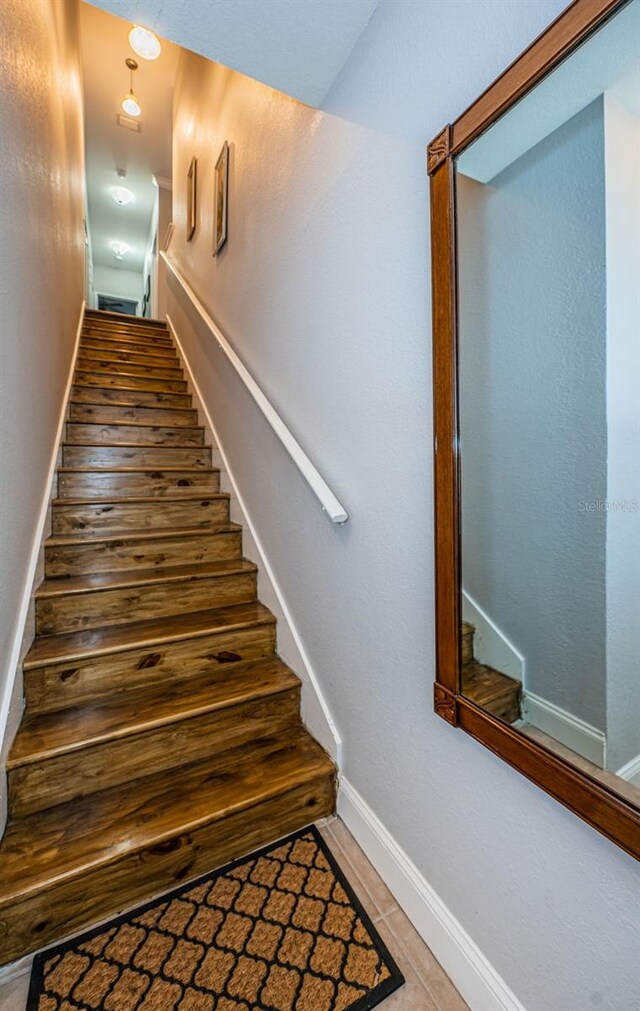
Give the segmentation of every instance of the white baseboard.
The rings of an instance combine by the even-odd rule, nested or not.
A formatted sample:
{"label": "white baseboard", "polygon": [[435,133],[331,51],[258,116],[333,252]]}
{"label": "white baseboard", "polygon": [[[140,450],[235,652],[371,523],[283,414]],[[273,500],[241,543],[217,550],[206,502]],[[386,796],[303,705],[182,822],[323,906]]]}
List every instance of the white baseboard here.
{"label": "white baseboard", "polygon": [[7,796],[5,767],[6,757],[21,718],[23,707],[21,670],[22,662],[35,634],[34,592],[43,576],[44,568],[44,551],[43,544],[50,522],[50,503],[53,496],[59,454],[67,413],[68,402],[83,324],[86,304],[83,300],[81,307],[69,372],[63,397],[41,504],[35,529],[31,552],[26,568],[26,573],[7,673],[3,686],[0,701],[0,838],[6,824],[7,812]]}
{"label": "white baseboard", "polygon": [[624,765],[617,771],[616,775],[640,789],[640,753]]}
{"label": "white baseboard", "polygon": [[523,656],[474,599],[463,589],[462,594],[462,604],[463,620],[468,621],[475,626],[474,645],[474,655],[477,660],[523,683],[525,679],[525,660]]}
{"label": "white baseboard", "polygon": [[342,740],[301,639],[246,504],[237,485],[207,406],[190,365],[188,357],[168,313],[166,318],[185,365],[189,387],[206,429],[220,458],[222,489],[231,493],[232,519],[243,526],[244,550],[247,557],[253,557],[258,564],[259,595],[261,600],[275,615],[278,621],[278,654],[302,679],[302,714],[304,723],[340,768],[342,756]]}
{"label": "white baseboard", "polygon": [[537,695],[525,690],[522,700],[522,718],[528,723],[552,737],[557,741],[602,769],[606,768],[606,738],[604,733],[573,714]]}
{"label": "white baseboard", "polygon": [[472,1011],[525,1011],[523,1006],[469,935],[364,800],[347,780],[341,776],[338,795],[338,813],[425,942],[448,974]]}

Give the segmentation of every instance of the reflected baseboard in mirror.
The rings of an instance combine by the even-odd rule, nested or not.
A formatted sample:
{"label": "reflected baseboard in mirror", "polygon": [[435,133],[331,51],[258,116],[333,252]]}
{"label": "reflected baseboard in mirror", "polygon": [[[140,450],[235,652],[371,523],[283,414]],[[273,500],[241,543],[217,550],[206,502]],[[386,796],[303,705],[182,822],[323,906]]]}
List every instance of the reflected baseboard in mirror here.
{"label": "reflected baseboard in mirror", "polygon": [[466,731],[631,854],[640,858],[640,415],[637,392],[640,387],[640,295],[640,0],[578,0],[453,124],[444,128],[427,149],[431,191],[434,364],[437,631],[436,713]]}

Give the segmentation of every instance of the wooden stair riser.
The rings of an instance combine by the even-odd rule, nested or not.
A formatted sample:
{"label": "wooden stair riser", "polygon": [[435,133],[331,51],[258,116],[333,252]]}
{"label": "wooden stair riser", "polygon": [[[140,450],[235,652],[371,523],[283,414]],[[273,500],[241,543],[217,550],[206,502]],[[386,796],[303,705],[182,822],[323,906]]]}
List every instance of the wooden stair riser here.
{"label": "wooden stair riser", "polygon": [[208,531],[204,529],[191,536],[176,536],[138,539],[132,538],[128,539],[124,533],[118,538],[95,544],[90,542],[61,545],[45,545],[45,574],[47,578],[103,572],[145,570],[161,566],[205,563],[240,558],[242,553],[242,535],[240,531]]}
{"label": "wooden stair riser", "polygon": [[93,445],[130,445],[135,444],[177,446],[204,446],[204,429],[200,427],[192,428],[179,427],[147,426],[135,423],[115,424],[101,424],[77,422],[66,422],[66,442],[70,444]]}
{"label": "wooden stair riser", "polygon": [[300,722],[300,689],[293,688],[274,696],[245,702],[238,705],[199,715],[140,733],[78,749],[10,769],[8,773],[10,807],[13,815],[26,815],[133,780],[183,766],[240,746],[284,731]]}
{"label": "wooden stair riser", "polygon": [[76,369],[80,372],[100,372],[121,375],[147,376],[173,380],[180,380],[184,378],[183,371],[179,366],[157,364],[150,361],[143,363],[114,361],[104,357],[86,356],[81,353],[76,361]]}
{"label": "wooden stair riser", "polygon": [[185,380],[133,375],[124,373],[114,374],[98,370],[82,371],[76,369],[74,377],[74,384],[89,387],[102,387],[125,388],[129,390],[147,390],[166,393],[187,393],[187,384]]}
{"label": "wooden stair riser", "polygon": [[[27,706],[32,713],[47,712],[65,708],[169,679],[173,682],[208,673],[213,677],[225,677],[236,665],[274,656],[276,643],[275,622],[270,622],[183,639],[168,643],[151,644],[139,648],[43,665],[25,672],[25,697]],[[229,660],[229,653],[237,656],[238,660]]]}
{"label": "wooden stair riser", "polygon": [[107,405],[70,403],[68,418],[69,422],[77,422],[107,424],[120,424],[124,422],[133,422],[143,425],[170,427],[180,427],[193,428],[198,427],[197,411],[193,409],[179,409],[148,407],[136,407],[124,405]]}
{"label": "wooden stair riser", "polygon": [[472,661],[474,657],[474,641],[475,627],[465,621],[462,624],[461,636],[462,654],[462,663],[468,663]]}
{"label": "wooden stair riser", "polygon": [[71,392],[71,400],[77,404],[89,404],[160,408],[165,407],[178,408],[186,410],[190,409],[192,405],[192,399],[189,393],[179,394],[88,386],[73,385]]}
{"label": "wooden stair riser", "polygon": [[91,628],[101,628],[136,621],[206,610],[212,608],[256,600],[257,585],[256,572],[247,572],[198,578],[187,581],[172,581],[136,587],[130,586],[36,599],[36,634],[49,635]]}
{"label": "wooden stair riser", "polygon": [[79,354],[81,358],[96,358],[101,361],[130,363],[132,365],[157,365],[161,368],[168,369],[181,368],[180,361],[176,352],[167,350],[163,352],[157,351],[151,352],[144,348],[139,351],[131,351],[130,348],[114,346],[107,341],[95,341],[90,338],[82,338]]}
{"label": "wooden stair riser", "polygon": [[173,527],[203,527],[209,525],[223,524],[229,521],[229,498],[223,495],[177,501],[167,497],[137,501],[133,500],[109,503],[97,503],[74,504],[72,499],[68,504],[62,500],[54,503],[52,510],[52,533],[95,532],[111,530],[169,529]]}
{"label": "wooden stair riser", "polygon": [[88,309],[83,322],[83,326],[99,326],[111,331],[121,330],[128,333],[135,331],[165,335],[169,334],[168,326],[165,320],[150,320],[139,317],[118,317],[114,316],[108,317],[103,313],[97,313]]}
{"label": "wooden stair riser", "polygon": [[[0,964],[7,963],[54,940],[85,929],[97,922],[207,872],[214,868],[331,814],[335,806],[335,789],[333,777],[325,774],[248,809],[229,814],[223,821],[210,823],[154,846],[143,852],[126,853],[117,861],[84,873],[52,882],[49,888],[37,895],[11,904],[0,912]],[[271,838],[265,838],[265,825]]]}
{"label": "wooden stair riser", "polygon": [[123,467],[133,467],[137,469],[154,469],[161,470],[167,467],[178,467],[212,469],[212,449],[207,446],[198,447],[128,446],[115,446],[77,445],[63,444],[62,465],[66,467],[85,467],[103,470],[111,470]]}
{"label": "wooden stair riser", "polygon": [[123,346],[138,350],[148,349],[150,353],[168,351],[175,352],[175,346],[169,334],[147,334],[136,332],[126,333],[118,331],[114,332],[101,327],[88,326],[83,329],[81,341],[90,340],[97,340],[117,346]]}
{"label": "wooden stair riser", "polygon": [[111,337],[138,339],[153,341],[159,341],[172,342],[171,335],[167,327],[146,327],[137,325],[125,327],[88,319],[83,324],[83,333],[100,332]]}
{"label": "wooden stair riser", "polygon": [[70,497],[87,497],[103,498],[133,496],[158,496],[194,492],[218,492],[220,480],[218,470],[209,470],[164,472],[151,470],[127,473],[123,471],[93,471],[85,472],[58,472],[58,494],[59,498]]}

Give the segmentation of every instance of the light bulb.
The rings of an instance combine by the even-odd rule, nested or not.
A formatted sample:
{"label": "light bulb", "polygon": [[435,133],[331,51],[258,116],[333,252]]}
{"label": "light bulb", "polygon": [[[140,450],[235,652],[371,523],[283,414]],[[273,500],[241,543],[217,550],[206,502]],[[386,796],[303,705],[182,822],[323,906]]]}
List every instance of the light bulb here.
{"label": "light bulb", "polygon": [[116,258],[120,259],[130,250],[130,246],[126,242],[115,240],[109,243],[110,247],[116,256]]}
{"label": "light bulb", "polygon": [[140,117],[142,109],[132,91],[131,89],[130,91],[123,99],[121,105],[122,109],[128,114],[135,117]]}
{"label": "light bulb", "polygon": [[129,204],[134,199],[134,195],[128,188],[121,186],[113,186],[110,190],[111,195],[115,202],[122,206]]}
{"label": "light bulb", "polygon": [[161,50],[161,45],[157,36],[151,30],[139,25],[134,25],[131,29],[128,36],[131,47],[138,56],[147,60],[154,60],[160,56]]}

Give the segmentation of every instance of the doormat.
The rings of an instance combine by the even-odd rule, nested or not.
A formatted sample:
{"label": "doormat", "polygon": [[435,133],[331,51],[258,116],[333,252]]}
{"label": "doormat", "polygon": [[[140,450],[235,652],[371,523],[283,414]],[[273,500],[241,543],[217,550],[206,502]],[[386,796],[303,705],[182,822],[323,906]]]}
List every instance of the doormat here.
{"label": "doormat", "polygon": [[47,949],[34,959],[27,1011],[370,1011],[405,981],[318,830],[312,826],[206,875],[70,941]]}

